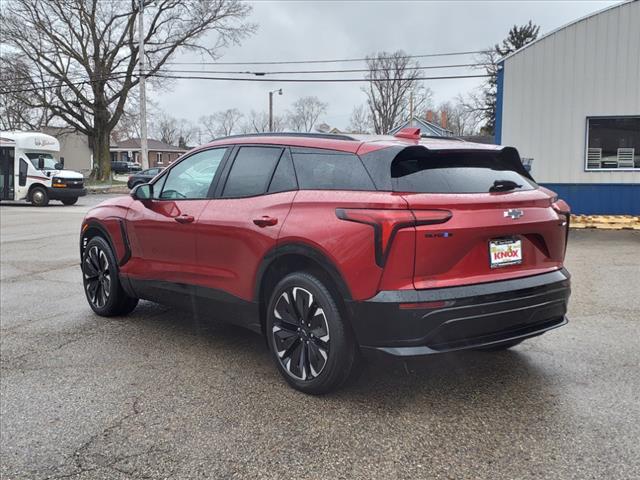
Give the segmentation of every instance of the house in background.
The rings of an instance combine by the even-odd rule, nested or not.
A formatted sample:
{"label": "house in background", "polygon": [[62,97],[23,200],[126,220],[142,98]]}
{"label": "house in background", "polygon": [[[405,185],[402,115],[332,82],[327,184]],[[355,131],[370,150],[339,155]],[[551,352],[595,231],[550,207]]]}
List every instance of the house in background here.
{"label": "house in background", "polygon": [[[182,148],[175,146],[153,139],[147,139],[148,151],[149,167],[166,167],[172,163],[189,150],[188,148]],[[132,138],[119,142],[112,142],[110,146],[111,161],[131,161],[140,162],[140,152],[141,150],[139,138]]]}
{"label": "house in background", "polygon": [[441,112],[441,123],[444,127],[434,123],[434,111],[427,111],[425,119],[413,117],[393,128],[389,133],[390,135],[394,135],[403,128],[420,128],[421,135],[426,136],[431,136],[444,137],[453,136],[453,131],[446,129],[447,121],[446,111]]}
{"label": "house in background", "polygon": [[517,147],[522,157],[532,158],[531,171],[537,182],[555,191],[571,205],[573,212],[581,214],[623,214],[640,215],[640,1],[634,0],[617,4],[568,24],[542,37],[500,60],[497,81],[496,118],[496,143]]}
{"label": "house in background", "polygon": [[83,173],[86,177],[90,174],[92,169],[92,150],[87,135],[76,131],[68,127],[56,127],[50,126],[41,128],[42,133],[50,135],[56,138],[60,143],[60,152],[59,156],[65,160],[65,168]]}

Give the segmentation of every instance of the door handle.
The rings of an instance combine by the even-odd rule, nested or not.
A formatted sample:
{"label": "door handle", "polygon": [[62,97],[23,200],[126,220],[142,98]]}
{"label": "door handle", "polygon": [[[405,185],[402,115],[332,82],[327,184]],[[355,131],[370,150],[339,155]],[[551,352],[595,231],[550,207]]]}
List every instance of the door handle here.
{"label": "door handle", "polygon": [[191,215],[184,214],[179,216],[174,217],[174,220],[182,224],[192,223],[194,221],[194,217]]}
{"label": "door handle", "polygon": [[264,216],[258,219],[254,219],[253,222],[256,225],[262,228],[268,226],[273,226],[277,224],[278,220],[279,219],[267,216]]}

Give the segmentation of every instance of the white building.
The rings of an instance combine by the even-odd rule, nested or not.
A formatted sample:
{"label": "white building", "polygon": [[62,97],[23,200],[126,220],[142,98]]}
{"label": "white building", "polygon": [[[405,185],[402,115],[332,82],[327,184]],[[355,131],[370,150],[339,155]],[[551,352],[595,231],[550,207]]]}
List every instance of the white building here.
{"label": "white building", "polygon": [[640,215],[640,1],[633,0],[618,4],[561,27],[502,59],[499,73],[496,112],[496,143],[515,146],[523,158],[533,158],[531,173],[538,182],[554,190],[571,205],[575,213],[628,214]]}

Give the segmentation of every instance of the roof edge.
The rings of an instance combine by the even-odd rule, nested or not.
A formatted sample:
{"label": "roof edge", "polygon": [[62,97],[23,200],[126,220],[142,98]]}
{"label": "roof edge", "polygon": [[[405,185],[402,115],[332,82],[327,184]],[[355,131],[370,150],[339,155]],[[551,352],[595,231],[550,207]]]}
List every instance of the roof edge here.
{"label": "roof edge", "polygon": [[532,42],[509,54],[503,57],[496,62],[497,64],[501,65],[508,59],[518,54],[529,47],[554,34],[564,29],[605,12],[624,5],[633,3],[640,0],[625,0],[620,2],[590,13],[568,23],[554,29],[538,38]]}

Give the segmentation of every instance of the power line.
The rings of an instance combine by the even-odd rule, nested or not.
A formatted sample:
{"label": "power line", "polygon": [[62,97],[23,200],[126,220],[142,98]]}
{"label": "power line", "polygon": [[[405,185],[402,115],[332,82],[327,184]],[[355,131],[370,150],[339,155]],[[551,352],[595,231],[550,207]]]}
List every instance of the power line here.
{"label": "power line", "polygon": [[[153,77],[173,79],[194,80],[229,81],[244,82],[269,82],[292,83],[342,83],[369,82],[372,80],[365,78],[255,78],[220,77],[210,76],[186,75],[170,75],[158,72],[153,74],[147,75],[147,77]],[[126,78],[127,74],[108,77],[76,82],[69,82],[54,84],[43,85],[29,88],[0,91],[0,94],[4,95],[18,93],[23,93],[42,90],[59,88],[71,85],[78,86],[111,79]],[[422,76],[410,78],[378,78],[374,81],[389,82],[393,81],[412,80],[416,81],[456,79],[485,78],[491,76],[487,74],[477,74],[475,75],[454,75],[432,76]]]}
{"label": "power line", "polygon": [[[305,70],[283,71],[249,71],[227,70],[184,70],[160,69],[164,73],[205,73],[243,75],[248,75],[263,76],[277,74],[321,74],[328,73],[332,74],[339,73],[354,73],[394,71],[394,68],[380,68],[372,69],[365,68],[361,69],[348,69],[326,70]],[[426,70],[433,69],[460,68],[483,67],[489,65],[484,63],[468,63],[466,64],[432,65],[428,66],[411,67],[407,70]]]}
{"label": "power line", "polygon": [[284,61],[260,61],[238,62],[167,62],[167,64],[176,65],[273,65],[308,64],[331,63],[341,63],[366,61],[371,58],[378,59],[382,59],[405,58],[409,59],[438,57],[447,56],[459,56],[486,53],[486,50],[477,50],[475,51],[447,52],[416,55],[408,55],[397,57],[381,57],[338,59],[312,60]]}
{"label": "power line", "polygon": [[[354,82],[370,82],[370,79],[362,78],[323,78],[319,79],[281,78],[241,78],[219,77],[198,76],[166,75],[162,73],[157,73],[150,76],[163,78],[204,80],[225,81],[256,82],[270,82],[293,83],[331,83]],[[455,79],[482,78],[491,76],[487,74],[480,74],[478,75],[457,75],[420,77],[408,78],[378,78],[373,81],[379,81],[386,82],[406,80],[432,80]]]}

